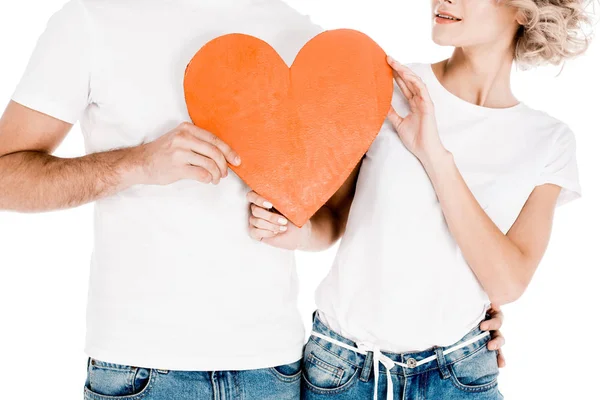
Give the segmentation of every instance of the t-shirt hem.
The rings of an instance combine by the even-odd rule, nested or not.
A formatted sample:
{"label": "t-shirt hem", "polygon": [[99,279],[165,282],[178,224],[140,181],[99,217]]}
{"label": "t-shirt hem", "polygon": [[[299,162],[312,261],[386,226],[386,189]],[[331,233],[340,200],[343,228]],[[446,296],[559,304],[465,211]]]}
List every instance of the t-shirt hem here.
{"label": "t-shirt hem", "polygon": [[231,371],[252,370],[268,368],[292,363],[302,359],[302,345],[291,348],[267,352],[255,355],[234,357],[228,356],[173,357],[169,355],[161,356],[142,354],[125,354],[90,346],[85,347],[84,351],[87,356],[102,361],[125,365],[164,370],[195,371]]}
{"label": "t-shirt hem", "polygon": [[561,191],[558,199],[557,200],[557,207],[564,205],[568,203],[581,197],[581,188],[580,184],[571,180],[556,176],[543,176],[539,181],[536,186],[547,184],[554,184],[561,187]]}
{"label": "t-shirt hem", "polygon": [[[448,347],[458,343],[462,339],[485,320],[487,312],[491,305],[488,301],[484,307],[482,313],[471,323],[466,325],[465,329],[444,335],[444,339],[433,342],[423,342],[407,341],[401,344],[398,342],[394,343],[379,341],[374,343],[379,346],[382,351],[398,354],[420,352],[432,349],[436,347]],[[318,308],[317,316],[322,323],[337,334],[356,343],[363,341],[362,339],[345,331],[341,326],[338,320],[329,314]]]}
{"label": "t-shirt hem", "polygon": [[52,101],[38,98],[33,98],[30,96],[25,96],[17,92],[10,98],[15,102],[30,109],[37,111],[70,124],[75,124],[79,118],[73,115],[72,112],[65,111],[64,107]]}

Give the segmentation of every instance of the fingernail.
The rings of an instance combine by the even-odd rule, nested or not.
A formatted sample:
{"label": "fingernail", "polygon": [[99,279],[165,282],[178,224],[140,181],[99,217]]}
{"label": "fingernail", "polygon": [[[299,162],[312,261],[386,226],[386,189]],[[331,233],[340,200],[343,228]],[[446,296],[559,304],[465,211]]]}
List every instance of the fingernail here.
{"label": "fingernail", "polygon": [[491,350],[496,350],[497,349],[497,345],[493,344],[491,345],[490,346]]}
{"label": "fingernail", "polygon": [[279,218],[278,222],[283,225],[285,225],[289,222],[287,220],[283,218]]}
{"label": "fingernail", "polygon": [[236,156],[234,161],[234,165],[239,166],[241,163],[241,158],[238,156]]}
{"label": "fingernail", "polygon": [[282,232],[287,230],[287,227],[285,226],[281,226],[280,229]]}
{"label": "fingernail", "polygon": [[269,202],[265,202],[263,203],[264,207],[269,208],[267,209],[273,208],[273,204],[272,204]]}
{"label": "fingernail", "polygon": [[391,56],[388,56],[388,62],[390,63],[394,63],[398,62]]}

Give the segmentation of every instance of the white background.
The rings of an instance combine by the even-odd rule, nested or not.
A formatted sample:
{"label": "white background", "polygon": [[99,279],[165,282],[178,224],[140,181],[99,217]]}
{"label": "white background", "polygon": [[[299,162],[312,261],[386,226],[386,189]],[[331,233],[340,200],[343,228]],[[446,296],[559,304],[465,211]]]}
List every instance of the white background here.
{"label": "white background", "polygon": [[[578,152],[584,198],[557,210],[552,238],[547,254],[526,294],[516,303],[505,307],[506,321],[503,331],[508,340],[505,349],[508,365],[502,372],[500,380],[501,390],[508,399],[590,399],[597,395],[596,381],[600,356],[597,327],[600,256],[600,155],[600,131],[598,127],[600,82],[600,42],[594,42],[586,56],[568,63],[559,75],[560,68],[547,68],[514,73],[513,85],[516,96],[531,106],[542,109],[569,124],[577,134]],[[0,385],[3,399],[81,399],[85,376],[86,357],[83,348],[89,261],[92,248],[92,207],[88,205],[72,210],[31,215],[0,212]],[[436,61],[449,55],[450,49],[436,47],[430,40],[430,2],[398,0],[288,0],[298,9],[313,16],[315,21],[326,28],[349,27],[361,30],[370,35],[401,62]],[[7,103],[21,75],[36,41],[50,15],[60,7],[65,0],[0,0],[0,102]],[[307,324],[314,306],[313,293],[316,286],[326,274],[335,253],[334,249],[321,254],[298,254],[301,283],[300,306]],[[78,156],[84,152],[81,133],[77,125],[57,152],[58,156]]]}

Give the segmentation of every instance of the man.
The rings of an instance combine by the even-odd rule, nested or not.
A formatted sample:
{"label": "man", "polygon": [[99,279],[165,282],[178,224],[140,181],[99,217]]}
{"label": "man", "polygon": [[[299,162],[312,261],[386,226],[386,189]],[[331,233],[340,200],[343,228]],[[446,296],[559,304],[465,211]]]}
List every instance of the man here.
{"label": "man", "polygon": [[[95,200],[95,241],[91,266],[85,351],[88,358],[88,374],[84,390],[86,399],[105,399],[111,396],[146,396],[150,399],[299,399],[300,362],[305,334],[297,307],[297,283],[293,252],[261,245],[248,236],[247,186],[236,176],[227,172],[227,164],[243,164],[234,150],[213,135],[190,124],[183,94],[183,76],[187,63],[203,44],[221,35],[239,31],[266,40],[290,64],[301,47],[321,29],[278,0],[145,0],[71,0],[52,17],[0,122],[0,186],[6,189],[0,197],[0,210],[39,211],[73,207]],[[63,160],[51,155],[75,122],[80,120],[87,156]]]}

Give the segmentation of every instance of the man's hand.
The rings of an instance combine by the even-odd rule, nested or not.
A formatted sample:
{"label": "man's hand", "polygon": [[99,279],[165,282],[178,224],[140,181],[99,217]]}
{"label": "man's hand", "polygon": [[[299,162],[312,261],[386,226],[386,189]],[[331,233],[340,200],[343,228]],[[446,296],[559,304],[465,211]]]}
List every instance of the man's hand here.
{"label": "man's hand", "polygon": [[239,157],[233,150],[214,135],[196,127],[190,123],[184,123],[151,143],[90,154],[74,158],[61,158],[51,155],[71,129],[70,124],[11,101],[0,119],[0,202],[0,210],[10,210],[24,212],[39,212],[74,207],[112,195],[137,184],[168,184],[183,179],[192,179],[207,183],[218,183],[222,177],[227,176],[227,162],[236,166],[240,164]]}
{"label": "man's hand", "polygon": [[491,308],[487,311],[490,318],[484,321],[480,324],[480,329],[484,331],[490,331],[492,338],[488,343],[487,346],[489,350],[498,350],[498,364],[499,368],[505,367],[506,363],[501,348],[505,345],[505,340],[500,330],[503,323],[504,316],[500,308],[492,304]]}
{"label": "man's hand", "polygon": [[191,123],[184,122],[171,131],[154,141],[140,146],[137,152],[140,158],[141,174],[137,179],[137,183],[166,185],[182,179],[193,179],[205,183],[219,184],[220,180],[228,175],[228,162],[235,166],[240,165],[240,157],[224,142],[213,134],[197,127]]}

